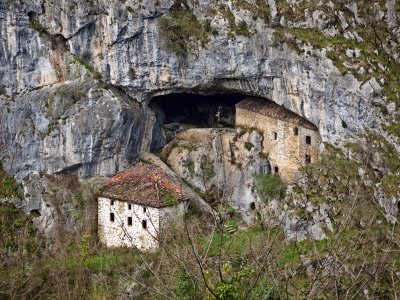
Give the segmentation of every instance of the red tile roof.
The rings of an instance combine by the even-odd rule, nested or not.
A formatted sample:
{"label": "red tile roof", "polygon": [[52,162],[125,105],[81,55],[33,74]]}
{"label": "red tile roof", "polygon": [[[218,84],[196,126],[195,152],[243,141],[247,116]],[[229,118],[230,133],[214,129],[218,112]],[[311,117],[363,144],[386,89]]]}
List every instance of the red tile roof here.
{"label": "red tile roof", "polygon": [[313,130],[318,131],[318,127],[306,119],[297,114],[274,102],[270,100],[261,98],[250,97],[236,104],[236,108],[247,110],[287,122],[293,123],[299,126]]}
{"label": "red tile roof", "polygon": [[108,180],[102,193],[101,196],[117,200],[130,202],[141,205],[159,208],[173,205],[181,201],[187,200],[188,198],[183,188],[177,179],[170,175],[163,169],[155,165],[139,162],[132,168],[119,173]]}

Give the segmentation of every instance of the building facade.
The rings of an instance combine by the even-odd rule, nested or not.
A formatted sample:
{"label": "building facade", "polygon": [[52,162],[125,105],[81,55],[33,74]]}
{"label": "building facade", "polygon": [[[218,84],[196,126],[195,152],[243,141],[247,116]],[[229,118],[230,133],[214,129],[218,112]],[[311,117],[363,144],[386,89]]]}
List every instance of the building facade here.
{"label": "building facade", "polygon": [[122,172],[116,175],[107,181],[104,189],[101,195],[98,199],[98,229],[100,241],[108,247],[135,247],[144,251],[149,251],[157,249],[162,232],[166,230],[176,222],[181,220],[187,208],[188,200],[183,189],[177,181],[166,173],[163,169],[157,166],[140,162],[136,164],[133,168]]}
{"label": "building facade", "polygon": [[236,105],[236,127],[256,128],[263,136],[263,153],[270,162],[272,173],[277,173],[285,181],[289,183],[293,181],[294,174],[300,167],[318,160],[319,156],[319,148],[321,143],[321,139],[317,127],[312,123],[291,111],[269,100],[265,99],[249,97],[242,101]]}

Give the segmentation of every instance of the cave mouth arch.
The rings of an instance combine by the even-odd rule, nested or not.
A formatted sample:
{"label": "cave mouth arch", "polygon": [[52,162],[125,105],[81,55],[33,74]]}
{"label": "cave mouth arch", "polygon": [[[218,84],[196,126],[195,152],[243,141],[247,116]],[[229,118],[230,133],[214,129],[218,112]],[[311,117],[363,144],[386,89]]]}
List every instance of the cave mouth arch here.
{"label": "cave mouth arch", "polygon": [[177,92],[153,97],[149,102],[149,106],[155,114],[156,120],[153,130],[152,141],[150,151],[155,152],[172,140],[176,133],[182,131],[192,128],[234,128],[235,122],[235,105],[250,96],[242,93],[215,93],[203,94],[187,92]]}

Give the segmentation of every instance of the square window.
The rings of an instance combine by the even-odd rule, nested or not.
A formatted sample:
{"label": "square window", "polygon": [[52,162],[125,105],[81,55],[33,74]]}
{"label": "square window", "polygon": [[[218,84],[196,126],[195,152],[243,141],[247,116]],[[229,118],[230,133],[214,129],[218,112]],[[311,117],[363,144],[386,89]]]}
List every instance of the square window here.
{"label": "square window", "polygon": [[299,127],[294,127],[293,130],[294,135],[297,136],[298,136],[299,129],[297,128]]}
{"label": "square window", "polygon": [[132,217],[128,217],[127,220],[128,226],[132,226]]}
{"label": "square window", "polygon": [[115,218],[114,213],[110,213],[110,221],[113,222],[114,222]]}
{"label": "square window", "polygon": [[307,164],[311,163],[311,156],[309,155],[305,155],[305,163]]}
{"label": "square window", "polygon": [[306,136],[306,144],[312,145],[311,144],[311,136]]}
{"label": "square window", "polygon": [[128,210],[131,210],[132,209],[132,205],[130,204],[128,204]]}
{"label": "square window", "polygon": [[278,173],[279,171],[279,169],[276,165],[274,168],[275,173]]}
{"label": "square window", "polygon": [[110,201],[111,205],[114,205],[114,200],[112,200]]}
{"label": "square window", "polygon": [[142,227],[143,229],[147,229],[147,221],[146,220],[142,220]]}

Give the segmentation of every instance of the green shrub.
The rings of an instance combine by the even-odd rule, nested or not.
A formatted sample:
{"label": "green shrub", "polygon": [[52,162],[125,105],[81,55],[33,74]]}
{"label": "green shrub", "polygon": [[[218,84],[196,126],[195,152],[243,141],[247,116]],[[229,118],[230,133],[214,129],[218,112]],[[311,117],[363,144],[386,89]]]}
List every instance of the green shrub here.
{"label": "green shrub", "polygon": [[274,174],[262,174],[256,176],[256,189],[258,194],[263,201],[267,202],[275,198],[283,198],[286,192],[286,186],[278,175]]}
{"label": "green shrub", "polygon": [[382,188],[385,193],[392,196],[396,196],[396,195],[400,190],[400,176],[396,175],[386,175],[382,180]]}
{"label": "green shrub", "polygon": [[92,74],[94,78],[100,81],[104,78],[103,77],[101,73],[95,70],[95,69],[92,65],[88,63],[83,59],[77,56],[74,57],[74,62],[75,62],[81,65]]}
{"label": "green shrub", "polygon": [[262,283],[258,285],[257,285],[255,289],[252,291],[251,295],[251,299],[270,300],[276,300],[280,299],[278,290],[275,286],[269,283]]}
{"label": "green shrub", "polygon": [[176,197],[171,194],[167,193],[166,193],[163,198],[163,199],[168,206],[175,206],[173,205],[177,204],[177,200]]}
{"label": "green shrub", "polygon": [[39,243],[36,239],[35,230],[32,225],[28,216],[27,216],[13,205],[9,203],[0,203],[0,251],[9,253],[8,257],[4,257],[0,259],[0,263],[6,264],[9,263],[15,263],[15,259],[20,260],[21,256],[28,257],[37,249]]}
{"label": "green shrub", "polygon": [[250,151],[254,146],[251,142],[245,142],[245,145],[244,145],[246,149],[246,150]]}
{"label": "green shrub", "polygon": [[191,278],[183,268],[179,273],[178,275],[177,282],[177,286],[175,291],[177,298],[177,299],[182,300],[191,299],[195,292],[196,287]]}
{"label": "green shrub", "polygon": [[303,193],[303,189],[300,187],[296,185],[297,186],[293,186],[292,188],[292,192],[296,194],[298,194],[298,195]]}
{"label": "green shrub", "polygon": [[209,35],[212,31],[210,20],[206,20],[202,25],[197,19],[195,15],[184,6],[178,5],[174,5],[167,16],[161,18],[159,25],[165,39],[167,49],[179,56],[186,56],[189,50],[191,42],[196,40],[199,41],[202,46],[205,47],[209,40]]}
{"label": "green shrub", "polygon": [[29,21],[29,28],[30,28],[38,32],[38,33],[42,33],[46,31],[45,30],[43,26],[36,20],[33,19]]}
{"label": "green shrub", "polygon": [[395,123],[385,126],[384,127],[385,130],[390,133],[394,135],[398,138],[400,138],[400,124],[398,123]]}
{"label": "green shrub", "polygon": [[249,36],[250,36],[250,31],[249,31],[247,23],[243,20],[242,21],[241,20],[237,26],[236,32],[238,35]]}
{"label": "green shrub", "polygon": [[1,163],[0,165],[0,198],[11,197],[20,197],[20,194],[19,187],[14,178],[5,173],[2,169]]}

